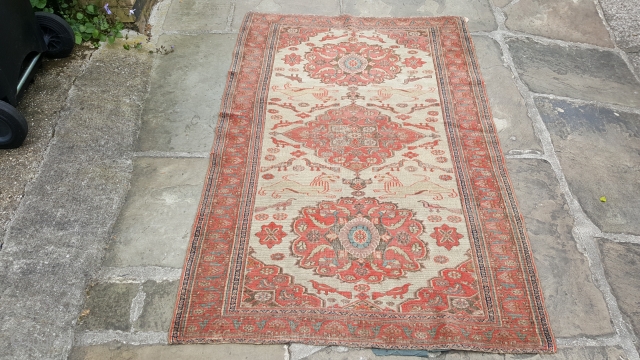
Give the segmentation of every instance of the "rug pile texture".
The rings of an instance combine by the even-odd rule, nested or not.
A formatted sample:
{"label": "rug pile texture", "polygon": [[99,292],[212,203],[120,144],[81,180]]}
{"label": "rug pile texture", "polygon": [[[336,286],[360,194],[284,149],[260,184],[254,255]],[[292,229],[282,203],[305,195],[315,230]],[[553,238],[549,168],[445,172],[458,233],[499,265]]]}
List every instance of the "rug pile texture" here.
{"label": "rug pile texture", "polygon": [[233,57],[214,140],[210,165],[188,252],[169,340],[173,343],[237,342],[242,343],[297,343],[404,349],[461,349],[511,353],[556,351],[526,232],[505,167],[471,40],[463,18],[375,18],[300,16],[252,13],[245,17]]}

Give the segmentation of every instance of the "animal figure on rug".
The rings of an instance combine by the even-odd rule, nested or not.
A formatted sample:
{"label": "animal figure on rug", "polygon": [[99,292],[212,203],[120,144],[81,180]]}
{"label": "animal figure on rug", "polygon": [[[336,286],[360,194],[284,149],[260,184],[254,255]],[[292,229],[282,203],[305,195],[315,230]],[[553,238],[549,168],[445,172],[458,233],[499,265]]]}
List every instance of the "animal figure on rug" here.
{"label": "animal figure on rug", "polygon": [[372,295],[372,299],[375,300],[381,297],[386,296],[392,296],[393,299],[396,299],[398,297],[402,300],[404,295],[408,292],[409,286],[412,284],[408,283],[403,285],[402,286],[393,288],[388,291],[384,292],[373,292]]}
{"label": "animal figure on rug", "polygon": [[275,137],[271,137],[271,139],[274,145],[277,147],[285,148],[286,146],[290,146],[294,148],[299,149],[301,145],[297,144],[292,144],[288,142],[281,140],[276,139]]}
{"label": "animal figure on rug", "polygon": [[429,149],[433,149],[438,145],[439,141],[440,140],[435,140],[435,141],[423,143],[423,144],[416,146],[408,146],[408,150],[414,150],[420,148]]}
{"label": "animal figure on rug", "polygon": [[421,96],[435,91],[435,88],[430,88],[426,90],[423,90],[422,85],[417,84],[413,89],[400,89],[389,86],[372,85],[380,90],[376,91],[378,95],[371,97],[371,100],[383,102],[395,95],[401,96],[407,98],[411,98],[411,101],[418,101]]}
{"label": "animal figure on rug", "polygon": [[286,210],[287,207],[292,205],[294,198],[291,198],[285,201],[276,203],[272,205],[270,205],[259,207],[255,207],[254,211],[256,212],[260,212],[266,210],[270,208],[274,208],[277,210]]}
{"label": "animal figure on rug", "polygon": [[383,189],[374,189],[373,192],[383,192],[387,195],[379,195],[380,199],[395,197],[406,198],[407,196],[424,194],[427,195],[433,195],[433,200],[442,200],[445,193],[449,198],[454,198],[458,196],[455,190],[443,187],[429,180],[429,177],[422,175],[423,179],[406,186],[400,181],[400,179],[388,172],[387,173],[375,175],[374,179],[383,184]]}
{"label": "animal figure on rug", "polygon": [[[286,193],[295,193],[310,196],[316,196],[321,195],[325,197],[333,198],[337,197],[331,193],[330,184],[336,182],[340,177],[336,175],[328,174],[324,173],[324,172],[314,178],[309,185],[305,185],[293,180],[289,179],[289,175],[282,176],[282,180],[259,189],[258,194],[263,195],[270,193],[273,198],[279,198]],[[341,189],[334,191],[339,193],[343,190]]]}
{"label": "animal figure on rug", "polygon": [[[289,100],[294,100],[294,98],[302,97],[310,95],[319,100],[325,103],[327,102],[336,100],[336,98],[329,95],[330,90],[325,87],[319,87],[315,86],[307,88],[299,87],[292,87],[290,83],[286,83],[281,89],[277,85],[272,86],[272,90],[279,92],[286,95]],[[331,92],[337,92],[337,90],[331,90]]]}
{"label": "animal figure on rug", "polygon": [[332,287],[318,282],[313,280],[309,280],[311,283],[313,287],[317,292],[319,294],[323,293],[328,296],[328,293],[336,293],[350,299],[352,298],[352,293],[350,292],[344,291],[340,291],[335,288]]}
{"label": "animal figure on rug", "polygon": [[424,200],[419,200],[418,202],[422,203],[425,208],[429,209],[430,212],[440,212],[441,210],[450,212],[462,215],[463,214],[462,210],[458,209],[454,209],[441,206],[437,204],[433,204],[428,202]]}

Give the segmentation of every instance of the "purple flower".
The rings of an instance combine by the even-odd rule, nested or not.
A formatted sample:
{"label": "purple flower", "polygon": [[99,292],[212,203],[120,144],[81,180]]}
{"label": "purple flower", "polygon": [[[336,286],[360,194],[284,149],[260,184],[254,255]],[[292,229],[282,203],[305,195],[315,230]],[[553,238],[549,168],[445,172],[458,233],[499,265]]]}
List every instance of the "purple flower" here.
{"label": "purple flower", "polygon": [[109,9],[109,5],[107,2],[104,6],[104,8],[107,14],[110,15],[112,14],[111,10]]}

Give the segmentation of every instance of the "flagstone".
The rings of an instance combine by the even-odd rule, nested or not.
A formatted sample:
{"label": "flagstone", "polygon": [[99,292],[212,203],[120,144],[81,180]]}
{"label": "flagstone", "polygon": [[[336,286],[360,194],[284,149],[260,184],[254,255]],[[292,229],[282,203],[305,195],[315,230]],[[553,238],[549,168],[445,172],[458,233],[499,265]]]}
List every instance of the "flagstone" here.
{"label": "flagstone", "polygon": [[520,355],[510,354],[505,355],[504,360],[511,360],[521,359],[534,360],[580,360],[587,359],[591,360],[628,359],[625,353],[620,347],[577,347],[573,348],[560,348],[556,354],[539,354],[535,355],[529,354],[524,354]]}
{"label": "flagstone", "polygon": [[[640,164],[640,115],[626,112],[612,110],[603,106],[585,105],[559,100],[536,98],[535,102],[550,133],[552,141],[570,189],[587,215],[602,231],[614,233],[631,233],[640,236],[640,226],[637,215],[640,211],[640,194],[638,190],[638,164]],[[599,199],[606,196],[606,203]]]}
{"label": "flagstone", "polygon": [[525,103],[516,85],[511,72],[503,63],[501,50],[496,42],[490,38],[483,36],[474,36],[473,40],[490,102],[492,113],[502,148],[505,153],[514,150],[532,151],[541,153],[542,149],[539,141],[534,132],[531,119],[529,117]]}
{"label": "flagstone", "polygon": [[504,10],[507,17],[505,24],[508,29],[555,39],[567,41],[585,43],[606,47],[615,47],[608,31],[598,13],[594,2],[590,1],[556,0],[520,0]]}
{"label": "flagstone", "polygon": [[182,0],[172,2],[167,13],[165,21],[163,25],[163,30],[168,31],[198,31],[225,30],[227,25],[227,21],[231,7],[231,2],[226,0]]}
{"label": "flagstone", "polygon": [[344,11],[349,14],[357,16],[386,17],[429,16],[462,16],[469,19],[468,27],[472,31],[491,31],[497,29],[497,24],[488,0],[434,0],[412,1],[404,1],[400,3],[393,0],[357,0],[344,3]]}
{"label": "flagstone", "polygon": [[592,280],[587,259],[578,249],[572,234],[573,221],[552,169],[547,162],[540,160],[517,160],[509,159],[507,165],[521,210],[524,216],[547,309],[550,316],[551,327],[556,337],[593,336],[610,334],[614,332],[604,298]]}
{"label": "flagstone", "polygon": [[156,57],[156,62],[151,74],[149,95],[145,101],[137,147],[137,151],[209,152],[212,143],[214,127],[217,122],[222,93],[224,89],[236,38],[236,34],[204,34],[200,35],[162,35],[157,46],[175,47],[175,51],[169,54]]}
{"label": "flagstone", "polygon": [[610,51],[552,44],[543,44],[533,40],[512,38],[507,41],[514,63],[521,78],[532,92],[550,94],[587,100],[591,100],[636,107],[640,107],[640,84],[635,78],[625,62],[617,53]]}
{"label": "flagstone", "polygon": [[162,282],[148,281],[143,284],[142,290],[145,294],[143,309],[138,319],[134,322],[133,326],[136,331],[153,331],[164,332],[169,328],[173,313],[178,286],[178,281],[166,282]]}
{"label": "flagstone", "polygon": [[498,7],[502,8],[510,4],[514,0],[493,0],[493,4]]}
{"label": "flagstone", "polygon": [[320,0],[308,1],[286,0],[249,0],[245,1],[236,2],[232,25],[233,30],[238,30],[242,24],[243,19],[247,12],[251,11],[265,13],[296,14],[296,13],[308,15],[340,15],[340,0]]}
{"label": "flagstone", "polygon": [[130,331],[130,314],[131,302],[138,291],[138,284],[124,283],[101,283],[89,287],[86,292],[87,298],[83,309],[78,320],[78,331],[95,330],[109,330]]}
{"label": "flagstone", "polygon": [[222,359],[237,360],[279,360],[284,359],[285,350],[282,345],[259,345],[237,344],[193,345],[155,345],[137,346],[116,344],[76,347],[70,355],[69,360],[119,360],[123,359],[132,360],[177,360],[181,359],[198,360]]}
{"label": "flagstone", "polygon": [[[618,306],[623,314],[624,318],[632,327],[636,335],[640,333],[640,299],[637,297],[640,292],[640,279],[637,274],[640,273],[640,245],[631,243],[618,243],[599,238],[598,242],[606,276],[611,288],[611,290],[617,301]],[[635,346],[640,351],[640,343],[636,342]]]}
{"label": "flagstone", "polygon": [[201,192],[208,163],[208,159],[197,159],[135,158],[131,185],[126,202],[114,228],[111,244],[106,256],[103,266],[162,266],[178,268],[182,266],[191,228]]}

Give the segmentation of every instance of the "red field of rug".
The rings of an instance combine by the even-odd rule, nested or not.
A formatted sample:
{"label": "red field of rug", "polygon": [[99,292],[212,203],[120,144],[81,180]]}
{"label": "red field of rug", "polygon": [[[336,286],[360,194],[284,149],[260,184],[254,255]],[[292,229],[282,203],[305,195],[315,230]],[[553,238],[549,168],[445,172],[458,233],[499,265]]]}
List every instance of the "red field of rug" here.
{"label": "red field of rug", "polygon": [[299,16],[252,13],[245,18],[233,56],[212,151],[210,165],[188,252],[169,340],[173,343],[298,343],[405,349],[461,349],[511,353],[556,351],[526,233],[504,163],[470,36],[463,19],[456,17],[426,18],[375,18]]}

